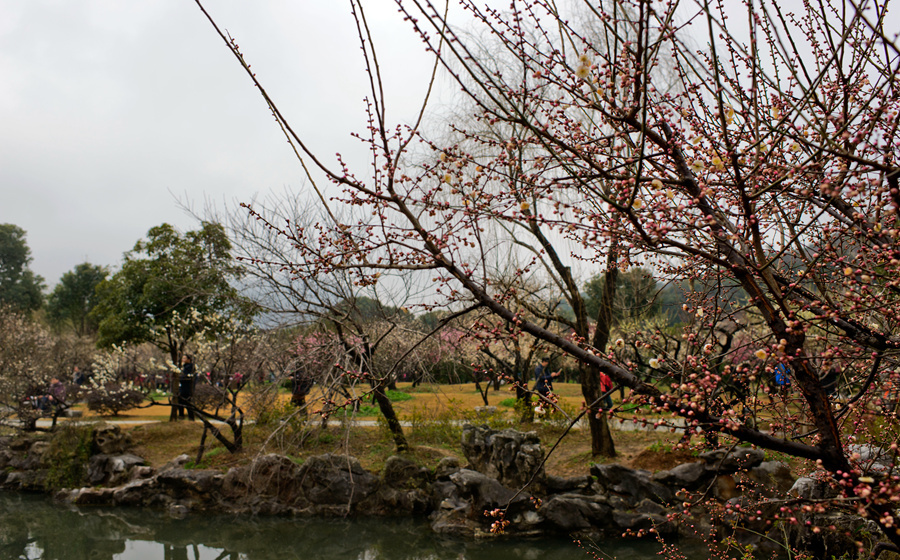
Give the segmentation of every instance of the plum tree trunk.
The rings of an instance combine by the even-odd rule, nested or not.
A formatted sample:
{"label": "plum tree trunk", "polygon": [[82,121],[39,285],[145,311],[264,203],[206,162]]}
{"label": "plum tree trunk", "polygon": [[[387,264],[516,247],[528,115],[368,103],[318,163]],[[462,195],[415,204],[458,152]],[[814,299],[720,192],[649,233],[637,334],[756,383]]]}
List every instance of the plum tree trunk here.
{"label": "plum tree trunk", "polygon": [[408,451],[409,445],[404,435],[402,427],[394,409],[391,401],[387,396],[382,385],[378,384],[373,384],[373,395],[393,437],[398,452],[403,452]]}
{"label": "plum tree trunk", "polygon": [[581,374],[582,394],[589,409],[587,415],[591,438],[591,451],[593,456],[616,457],[615,447],[606,414],[600,407],[600,396],[603,394],[599,385],[599,371],[586,367],[581,367]]}

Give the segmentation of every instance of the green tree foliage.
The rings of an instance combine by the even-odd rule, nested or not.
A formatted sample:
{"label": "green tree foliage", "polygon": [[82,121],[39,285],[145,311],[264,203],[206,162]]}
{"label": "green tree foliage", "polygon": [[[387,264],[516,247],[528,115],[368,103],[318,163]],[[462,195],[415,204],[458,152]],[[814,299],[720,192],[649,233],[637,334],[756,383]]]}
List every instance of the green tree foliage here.
{"label": "green tree foliage", "polygon": [[97,288],[98,303],[91,315],[99,322],[99,345],[106,346],[122,343],[151,342],[167,352],[173,363],[178,363],[186,345],[196,334],[213,332],[223,317],[250,314],[249,308],[239,296],[232,282],[239,273],[231,254],[231,244],[222,225],[203,221],[201,229],[183,234],[167,223],[150,229],[146,239],[139,240],[131,252],[125,254],[125,262],[117,273],[100,283]]}
{"label": "green tree foliage", "polygon": [[[643,268],[635,267],[617,274],[616,287],[616,295],[612,311],[613,322],[617,324],[623,320],[643,316],[657,314],[660,310],[660,302],[659,297],[661,289],[649,270]],[[596,274],[585,285],[585,305],[589,316],[597,318],[606,279],[606,274]]]}
{"label": "green tree foliage", "polygon": [[686,297],[691,291],[689,282],[684,281],[680,282],[672,282],[665,285],[660,292],[658,298],[660,314],[667,319],[669,325],[673,326],[689,321],[688,314],[683,307],[687,301]]}
{"label": "green tree foliage", "polygon": [[16,309],[26,311],[31,311],[41,308],[42,302],[43,278],[33,273],[28,267],[31,260],[30,250],[25,241],[26,232],[18,226],[11,224],[0,224],[0,303],[5,303]]}
{"label": "green tree foliage", "polygon": [[[659,317],[671,326],[684,322],[687,318],[682,308],[686,301],[686,295],[694,291],[688,281],[672,282],[663,284],[654,279],[650,270],[639,267],[634,267],[618,275],[616,295],[613,311],[613,322],[618,325],[622,323],[643,318],[654,318]],[[589,316],[597,317],[605,279],[605,274],[597,274],[587,281],[584,286],[585,302]]]}
{"label": "green tree foliage", "polygon": [[362,322],[371,322],[388,319],[412,319],[412,315],[408,311],[394,306],[386,305],[374,298],[363,296],[355,296],[357,297],[346,298],[335,305],[330,311],[330,315],[348,317],[355,321]]}
{"label": "green tree foliage", "polygon": [[108,275],[108,270],[104,267],[87,263],[83,263],[78,265],[71,271],[65,273],[48,298],[47,305],[47,314],[50,321],[59,326],[66,325],[71,327],[75,333],[82,336],[95,332],[97,328],[96,318],[89,315],[97,303],[96,288]]}

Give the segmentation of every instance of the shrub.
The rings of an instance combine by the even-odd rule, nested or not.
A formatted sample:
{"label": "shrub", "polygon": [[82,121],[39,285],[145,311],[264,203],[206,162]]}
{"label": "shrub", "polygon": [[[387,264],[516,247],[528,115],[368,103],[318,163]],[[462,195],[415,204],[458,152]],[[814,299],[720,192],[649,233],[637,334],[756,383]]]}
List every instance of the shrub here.
{"label": "shrub", "polygon": [[462,407],[459,402],[453,399],[449,399],[449,408],[438,411],[432,411],[426,408],[414,407],[410,414],[411,434],[423,441],[435,444],[444,445],[456,448],[460,443],[463,425],[467,423],[473,423],[481,425],[487,425],[494,429],[502,429],[510,427],[514,424],[502,412],[488,413],[478,413],[473,410]]}
{"label": "shrub", "polygon": [[294,405],[287,399],[279,398],[277,391],[264,388],[253,393],[248,403],[248,414],[258,426],[272,431],[267,443],[283,453],[287,453],[305,445],[310,441],[310,436],[321,431],[319,423],[308,421],[308,416],[305,412]]}
{"label": "shrub", "polygon": [[376,405],[364,405],[359,407],[357,411],[353,414],[360,416],[376,416],[380,415],[380,408]]}
{"label": "shrub", "polygon": [[202,469],[209,468],[210,464],[210,459],[216,456],[227,452],[226,447],[215,447],[210,449],[204,454],[203,459],[199,464],[192,460],[188,461],[185,465],[185,469]]}
{"label": "shrub", "polygon": [[[451,410],[437,411],[431,411],[426,408],[414,407],[409,418],[411,424],[410,433],[420,439],[431,443],[449,446],[458,446],[461,439],[462,427],[458,411]],[[454,400],[451,399],[451,407]]]}
{"label": "shrub", "polygon": [[246,385],[242,393],[246,399],[243,408],[250,419],[259,424],[266,424],[270,414],[269,409],[278,403],[278,396],[276,391],[259,390],[250,385]]}
{"label": "shrub", "polygon": [[44,485],[49,491],[64,488],[73,488],[82,486],[87,472],[87,466],[90,458],[93,429],[86,427],[81,427],[67,423],[60,426],[51,439],[45,459],[48,469]]}
{"label": "shrub", "polygon": [[144,402],[144,394],[128,386],[113,382],[98,388],[92,388],[85,394],[85,402],[89,410],[96,412],[102,416],[116,416],[121,412],[138,406]]}
{"label": "shrub", "polygon": [[674,449],[672,445],[668,443],[661,442],[657,442],[648,447],[648,450],[655,453],[671,453]]}
{"label": "shrub", "polygon": [[416,386],[412,386],[405,389],[410,393],[438,393],[441,391],[441,387],[439,384],[429,383],[424,383]]}
{"label": "shrub", "polygon": [[545,405],[544,408],[547,412],[540,418],[550,426],[559,429],[565,429],[580,412],[576,407],[563,402],[556,404],[559,410]]}
{"label": "shrub", "polygon": [[205,383],[196,385],[192,398],[192,404],[198,409],[209,412],[213,411],[225,404],[226,393],[224,389]]}
{"label": "shrub", "polygon": [[248,402],[248,414],[259,426],[269,426],[278,424],[285,418],[289,417],[296,411],[296,407],[288,401],[279,398],[275,391],[262,390],[253,393]]}

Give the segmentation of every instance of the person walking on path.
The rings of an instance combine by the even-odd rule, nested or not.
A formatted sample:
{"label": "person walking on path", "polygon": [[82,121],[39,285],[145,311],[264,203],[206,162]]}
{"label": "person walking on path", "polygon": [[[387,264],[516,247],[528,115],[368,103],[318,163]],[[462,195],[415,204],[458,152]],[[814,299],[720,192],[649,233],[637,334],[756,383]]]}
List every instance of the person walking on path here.
{"label": "person walking on path", "polygon": [[550,366],[550,357],[544,357],[541,361],[540,365],[536,366],[535,371],[535,382],[534,390],[540,395],[542,399],[548,399],[550,393],[553,389],[552,382],[553,378],[558,377],[560,372],[552,372]]}

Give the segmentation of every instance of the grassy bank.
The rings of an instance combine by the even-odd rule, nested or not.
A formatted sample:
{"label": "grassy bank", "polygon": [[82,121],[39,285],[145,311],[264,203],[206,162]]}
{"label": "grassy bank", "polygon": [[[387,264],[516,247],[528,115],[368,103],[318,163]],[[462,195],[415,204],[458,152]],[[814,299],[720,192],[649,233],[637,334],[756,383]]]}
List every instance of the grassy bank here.
{"label": "grassy bank", "polygon": [[[347,454],[357,457],[368,470],[379,471],[388,457],[396,453],[392,439],[384,426],[362,426],[349,423],[322,428],[319,422],[302,425],[249,425],[245,428],[243,452],[231,454],[220,444],[209,438],[204,460],[196,468],[212,468],[224,470],[248,462],[260,454],[275,453],[286,455],[300,463],[310,456],[326,453]],[[136,452],[156,467],[183,453],[195,458],[203,426],[198,422],[164,422],[127,427],[137,444]],[[638,468],[657,470],[671,467],[691,458],[690,452],[674,450],[676,435],[660,432],[630,431],[614,431],[614,437],[619,455],[614,461]],[[425,429],[408,427],[405,431],[412,448],[407,455],[421,465],[433,467],[444,457],[452,456],[462,459],[459,444],[460,425],[437,425]],[[562,476],[571,476],[589,473],[590,465],[603,459],[591,457],[589,435],[586,430],[573,430],[549,458],[546,467],[549,473]],[[561,435],[560,428],[544,423],[512,426],[522,430],[536,430],[547,451]]]}
{"label": "grassy bank", "polygon": [[[497,428],[510,427],[526,431],[537,430],[546,451],[550,449],[561,435],[570,418],[577,414],[583,403],[579,384],[557,383],[555,388],[563,414],[558,412],[538,418],[535,423],[518,424],[519,413],[512,407],[514,394],[508,387],[488,391],[488,403],[497,410],[488,414],[475,410],[485,404],[474,384],[412,386],[408,383],[400,383],[392,395],[398,415],[407,424],[404,430],[412,448],[408,455],[420,464],[432,467],[445,456],[461,457],[459,442],[463,422],[487,423]],[[280,453],[301,462],[310,456],[325,453],[349,454],[358,458],[367,469],[378,471],[395,451],[391,437],[379,420],[378,409],[365,399],[357,412],[343,411],[331,417],[331,425],[323,426],[318,417],[283,419],[296,411],[289,404],[289,395],[283,390],[267,414],[261,415],[250,391],[242,395],[242,405],[255,422],[244,427],[244,451],[233,455],[212,437],[208,437],[203,460],[195,468],[226,469],[249,461],[259,454]],[[679,435],[666,432],[618,431],[612,421],[614,438],[619,456],[614,460],[591,457],[589,435],[586,430],[574,429],[548,459],[546,467],[551,474],[570,476],[587,473],[594,462],[612,461],[653,471],[667,468],[691,459],[691,452],[675,449]],[[184,453],[194,458],[197,454],[202,428],[199,422],[167,422],[170,410],[166,405],[149,408],[133,409],[106,420],[113,422],[128,420],[152,420],[158,423],[133,426],[123,423],[122,427],[130,431],[138,445],[137,453],[157,467]],[[310,396],[310,411],[318,407],[316,399],[321,396],[315,389]],[[360,425],[356,420],[377,421],[375,426]],[[96,417],[89,411],[84,411],[87,418]]]}

